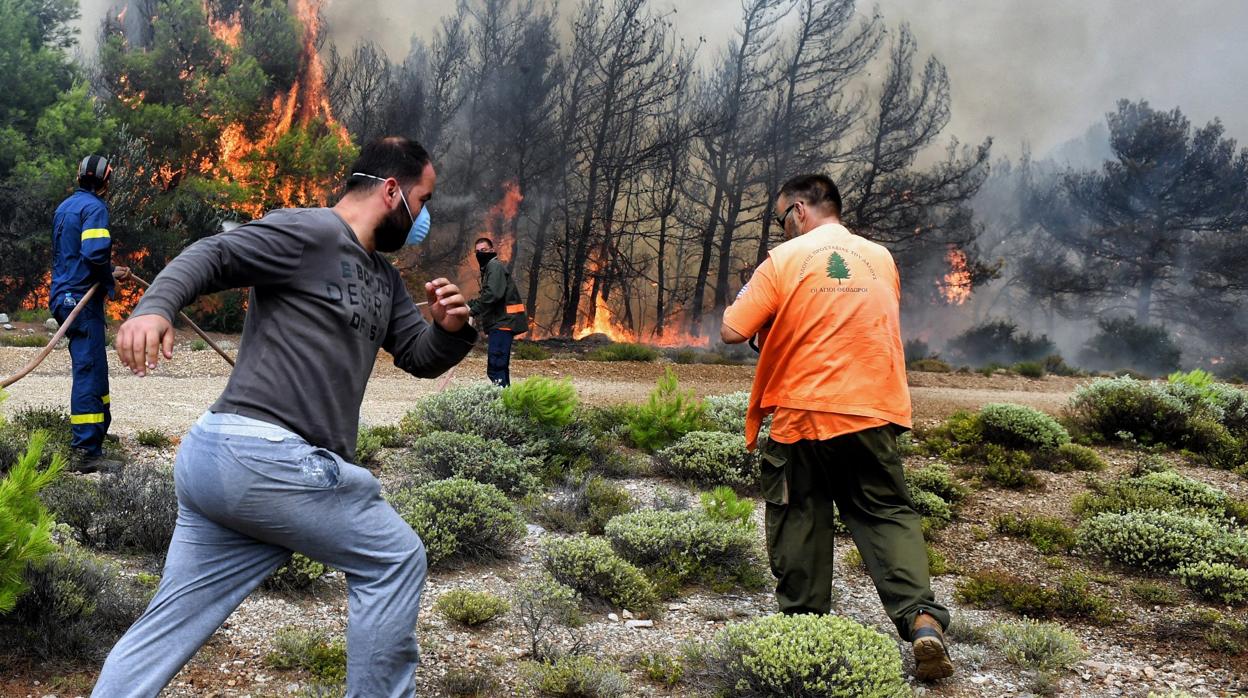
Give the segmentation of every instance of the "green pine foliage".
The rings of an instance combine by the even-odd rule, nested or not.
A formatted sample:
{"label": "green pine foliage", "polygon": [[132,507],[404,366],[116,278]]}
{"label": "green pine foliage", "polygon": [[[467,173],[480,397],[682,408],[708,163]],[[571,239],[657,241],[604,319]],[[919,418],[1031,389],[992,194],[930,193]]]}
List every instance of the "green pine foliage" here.
{"label": "green pine foliage", "polygon": [[552,430],[559,430],[569,425],[574,419],[578,404],[577,394],[570,380],[558,380],[540,376],[533,376],[501,390],[501,398],[504,406],[509,410]]}
{"label": "green pine foliage", "polygon": [[675,372],[669,366],[644,405],[631,414],[627,426],[628,435],[635,446],[649,452],[653,452],[672,444],[686,434],[697,430],[704,425],[705,404],[690,392],[681,392]]}
{"label": "green pine foliage", "polygon": [[57,479],[66,464],[59,456],[45,469],[38,468],[46,441],[46,435],[38,431],[32,437],[25,453],[0,482],[0,540],[5,542],[0,549],[0,614],[12,610],[21,594],[28,588],[24,573],[28,565],[44,559],[57,549],[52,536],[53,520],[38,497],[39,492]]}

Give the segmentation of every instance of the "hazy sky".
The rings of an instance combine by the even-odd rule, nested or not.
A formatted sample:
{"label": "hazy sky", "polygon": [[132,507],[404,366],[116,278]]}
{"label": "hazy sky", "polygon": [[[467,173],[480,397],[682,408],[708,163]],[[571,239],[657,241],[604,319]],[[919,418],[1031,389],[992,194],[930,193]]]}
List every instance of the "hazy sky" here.
{"label": "hazy sky", "polygon": [[[953,99],[951,124],[943,135],[974,143],[989,135],[996,137],[996,153],[1015,155],[1024,139],[1040,154],[1085,132],[1093,122],[1101,120],[1119,98],[1147,99],[1157,108],[1181,107],[1193,122],[1202,125],[1215,116],[1221,117],[1231,135],[1248,142],[1248,0],[878,0],[888,25],[909,21],[924,55],[934,54],[949,67]],[[366,37],[380,42],[394,57],[405,55],[412,34],[428,39],[439,18],[453,7],[455,0],[326,0],[326,15],[332,36],[344,44]],[[713,50],[730,36],[740,12],[735,0],[656,0],[656,7],[675,7],[675,21],[685,37],[705,36]],[[84,1],[84,44],[90,44],[107,2]],[[575,0],[560,2],[564,14],[572,12]]]}

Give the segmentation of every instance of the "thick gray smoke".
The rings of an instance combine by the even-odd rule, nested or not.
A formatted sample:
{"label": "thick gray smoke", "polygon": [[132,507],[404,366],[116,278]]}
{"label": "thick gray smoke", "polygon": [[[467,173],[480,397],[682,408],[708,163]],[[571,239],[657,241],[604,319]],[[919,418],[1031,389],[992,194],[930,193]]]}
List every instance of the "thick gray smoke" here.
{"label": "thick gray smoke", "polygon": [[[878,0],[887,23],[909,22],[924,53],[934,54],[947,65],[952,81],[952,120],[945,132],[971,144],[993,135],[996,155],[1016,156],[1025,141],[1041,156],[1070,140],[1080,137],[1122,98],[1147,99],[1158,108],[1181,106],[1195,124],[1220,116],[1232,136],[1248,141],[1248,76],[1248,51],[1243,50],[1243,28],[1248,26],[1248,3],[1237,0],[1191,0],[1181,3],[1140,2],[1136,0],[1047,0]],[[455,0],[327,0],[325,10],[330,37],[345,49],[364,39],[376,41],[395,59],[405,56],[413,36],[428,40],[442,17],[453,12]],[[704,36],[712,48],[729,38],[739,16],[737,4],[728,0],[656,0],[655,6],[675,8],[674,21],[686,37]],[[85,56],[94,54],[98,26],[113,0],[83,0],[82,49]],[[564,2],[560,9],[569,14],[574,3]]]}

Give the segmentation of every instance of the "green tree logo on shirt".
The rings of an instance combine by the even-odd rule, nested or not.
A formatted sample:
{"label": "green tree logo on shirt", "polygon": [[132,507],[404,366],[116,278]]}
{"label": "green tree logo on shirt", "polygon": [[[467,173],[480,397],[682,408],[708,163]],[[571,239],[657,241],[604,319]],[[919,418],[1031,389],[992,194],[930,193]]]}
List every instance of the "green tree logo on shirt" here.
{"label": "green tree logo on shirt", "polygon": [[844,280],[849,279],[851,275],[850,271],[843,257],[838,252],[833,252],[829,258],[826,271],[830,279],[838,279],[838,286]]}

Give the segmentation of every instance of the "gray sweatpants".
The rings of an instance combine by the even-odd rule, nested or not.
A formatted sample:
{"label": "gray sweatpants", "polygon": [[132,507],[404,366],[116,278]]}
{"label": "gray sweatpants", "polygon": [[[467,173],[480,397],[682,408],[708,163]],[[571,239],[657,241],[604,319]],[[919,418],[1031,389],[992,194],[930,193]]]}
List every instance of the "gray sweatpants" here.
{"label": "gray sweatpants", "polygon": [[277,426],[239,416],[208,413],[201,418],[181,444],[175,465],[178,517],[159,587],[149,607],[110,652],[92,695],[101,698],[155,697],[248,594],[296,551],[345,572],[348,584],[348,697],[413,697],[418,653],[415,629],[427,568],[423,542],[380,495],[380,483],[371,473]]}

